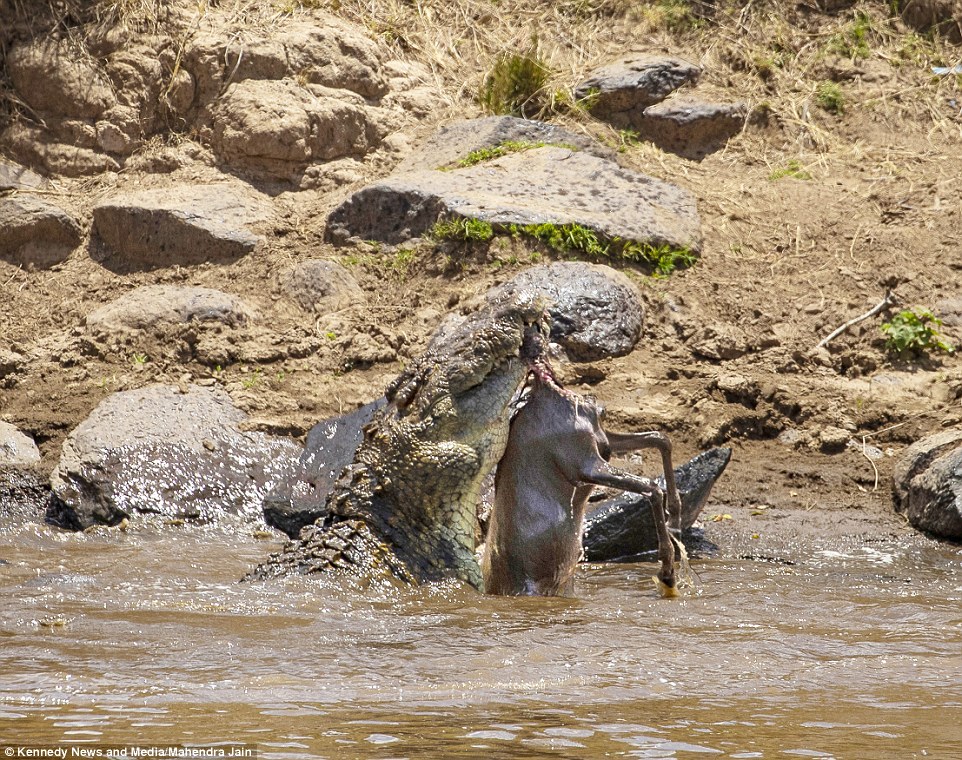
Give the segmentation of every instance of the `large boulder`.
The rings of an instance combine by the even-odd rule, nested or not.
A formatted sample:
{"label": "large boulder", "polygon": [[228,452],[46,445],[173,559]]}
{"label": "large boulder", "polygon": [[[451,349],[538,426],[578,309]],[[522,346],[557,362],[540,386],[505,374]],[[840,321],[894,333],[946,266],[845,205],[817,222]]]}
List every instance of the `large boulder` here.
{"label": "large boulder", "polygon": [[632,128],[648,107],[660,102],[680,87],[697,82],[701,72],[700,68],[681,59],[640,53],[629,53],[620,59],[596,70],[575,87],[575,96],[588,102],[592,114],[619,127]]}
{"label": "large boulder", "polygon": [[893,473],[894,499],[896,512],[904,513],[911,524],[918,529],[938,536],[955,540],[962,540],[962,429],[953,429],[927,437],[910,446],[903,454]]}
{"label": "large boulder", "polygon": [[409,154],[394,170],[394,174],[453,167],[473,152],[510,143],[535,145],[540,144],[564,146],[587,152],[602,158],[614,158],[616,154],[613,150],[582,134],[575,133],[556,125],[510,116],[490,116],[482,118],[454,122],[441,128]]}
{"label": "large boulder", "polygon": [[264,239],[250,230],[250,226],[267,219],[270,214],[270,203],[252,191],[226,184],[207,185],[176,185],[166,188],[119,194],[98,204],[93,210],[95,233],[128,266],[134,265],[145,268],[234,260],[252,252]]}
{"label": "large boulder", "polygon": [[701,243],[700,223],[693,196],[688,191],[589,154],[556,147],[543,147],[508,155],[469,167],[445,171],[421,171],[391,176],[354,193],[329,215],[327,233],[332,240],[343,241],[353,238],[396,244],[427,233],[441,216],[471,217],[499,225],[579,224],[605,237],[697,251]]}
{"label": "large boulder", "polygon": [[10,198],[0,198],[0,256],[23,266],[49,267],[66,259],[82,240],[82,232],[78,223],[66,212],[54,204],[28,195],[21,194]]}
{"label": "large boulder", "polygon": [[263,434],[242,432],[238,426],[247,418],[224,393],[190,386],[186,393],[175,387],[156,385],[108,396],[66,439],[59,463],[51,476],[52,500],[50,517],[57,523],[77,530],[100,524],[113,525],[139,514],[158,514],[163,518],[207,523],[231,516],[253,521],[261,518],[263,497],[293,467],[301,450],[293,441]]}
{"label": "large boulder", "polygon": [[636,288],[626,276],[609,267],[581,262],[556,262],[551,264],[529,268],[505,284],[490,291],[487,297],[492,300],[502,297],[506,292],[538,294],[547,298],[552,322],[551,339],[561,345],[573,361],[590,361],[629,354],[636,345],[643,327],[644,311]]}

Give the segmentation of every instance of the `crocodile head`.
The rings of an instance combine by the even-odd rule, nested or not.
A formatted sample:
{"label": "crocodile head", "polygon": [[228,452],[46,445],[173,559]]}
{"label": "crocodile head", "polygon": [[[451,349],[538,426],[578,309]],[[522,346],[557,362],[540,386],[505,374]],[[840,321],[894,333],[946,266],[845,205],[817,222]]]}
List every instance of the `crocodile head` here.
{"label": "crocodile head", "polygon": [[511,404],[534,361],[543,355],[548,328],[544,302],[515,294],[489,304],[437,338],[424,355],[410,365],[387,389],[388,404],[364,428],[364,437],[353,460],[332,493],[328,505],[336,519],[362,521],[405,568],[402,578],[419,582],[455,577],[481,588],[480,569],[475,554],[479,533],[477,513],[482,482],[493,471],[507,444]]}

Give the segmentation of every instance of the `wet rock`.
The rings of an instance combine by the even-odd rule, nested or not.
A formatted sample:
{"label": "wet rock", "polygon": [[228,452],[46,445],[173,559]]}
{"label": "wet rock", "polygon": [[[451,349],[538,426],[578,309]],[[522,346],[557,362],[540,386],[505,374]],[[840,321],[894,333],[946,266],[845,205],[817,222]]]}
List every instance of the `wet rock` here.
{"label": "wet rock", "polygon": [[50,491],[48,479],[37,465],[22,465],[6,466],[0,461],[0,531],[29,523],[42,522],[48,505]]}
{"label": "wet rock", "polygon": [[382,398],[348,414],[319,422],[309,432],[296,469],[281,480],[265,499],[264,514],[266,523],[281,530],[292,538],[296,538],[301,529],[327,513],[326,500],[345,467],[353,461],[354,455],[363,437],[362,427],[371,421],[375,412],[385,406],[386,400]]}
{"label": "wet rock", "polygon": [[962,42],[962,0],[909,0],[900,6],[902,18],[908,25],[920,31],[927,32],[936,32],[951,42],[958,43]]}
{"label": "wet rock", "polygon": [[953,540],[962,540],[962,429],[952,429],[925,438],[908,447],[896,465],[893,475],[893,497],[896,511],[905,514],[911,524],[918,529]]}
{"label": "wet rock", "polygon": [[575,88],[575,97],[579,99],[589,99],[591,114],[622,128],[633,128],[648,107],[660,102],[683,85],[696,83],[702,71],[696,66],[681,59],[632,53],[613,63],[596,70]]}
{"label": "wet rock", "polygon": [[10,198],[0,198],[0,256],[23,266],[49,267],[66,259],[81,242],[82,234],[79,224],[68,214],[60,208],[44,200],[21,194]]}
{"label": "wet rock", "polygon": [[378,126],[360,98],[313,85],[301,85],[292,81],[249,80],[232,85],[212,109],[212,148],[219,159],[229,164],[281,178],[295,178],[313,161],[363,155],[379,142]]}
{"label": "wet rock", "polygon": [[604,158],[614,158],[616,152],[585,136],[551,124],[509,116],[491,116],[483,118],[455,122],[442,127],[407,156],[394,170],[394,174],[453,167],[470,153],[485,148],[490,148],[509,142],[556,145],[569,147]]}
{"label": "wet rock", "polygon": [[347,308],[353,305],[366,302],[366,296],[353,276],[343,267],[333,262],[322,260],[309,260],[297,264],[282,275],[281,286],[285,293],[308,313],[327,314]]}
{"label": "wet rock", "polygon": [[34,190],[43,189],[49,185],[47,180],[24,166],[0,158],[0,191],[13,190]]}
{"label": "wet rock", "polygon": [[246,80],[277,80],[296,77],[308,84],[316,84],[352,92],[367,98],[377,98],[387,93],[387,81],[382,71],[380,49],[376,43],[359,32],[358,27],[315,10],[312,20],[289,20],[265,33],[248,26],[240,36],[234,27],[224,24],[220,30],[196,36],[187,50],[185,64],[198,83],[198,93],[202,103],[210,102],[219,95],[228,81],[239,82]]}
{"label": "wet rock", "polygon": [[14,46],[6,58],[6,69],[18,94],[34,111],[59,116],[96,117],[117,103],[108,81],[94,59],[68,40],[58,40],[47,37]]}
{"label": "wet rock", "polygon": [[[584,556],[587,561],[604,561],[617,559],[657,550],[658,542],[650,501],[638,494],[623,493],[596,506],[589,506],[590,512],[586,515],[583,538]],[[674,471],[682,506],[681,529],[686,532],[692,527],[706,504],[714,485],[724,472],[731,457],[732,450],[728,448],[715,448],[698,455]],[[655,480],[664,489],[665,482],[662,476]]]}
{"label": "wet rock", "polygon": [[40,463],[40,452],[33,440],[11,424],[0,421],[0,468],[21,467]]}
{"label": "wet rock", "polygon": [[573,361],[592,361],[630,353],[638,341],[643,327],[644,311],[636,288],[626,276],[609,267],[581,262],[558,262],[529,268],[505,284],[490,291],[487,297],[493,301],[507,292],[540,294],[547,297],[552,322],[551,339],[561,345]]}
{"label": "wet rock", "polygon": [[646,109],[633,125],[640,137],[653,143],[663,150],[677,154],[687,158],[698,159],[725,146],[730,138],[742,131],[746,121],[748,110],[744,103],[714,103],[688,97],[684,98],[674,98]]}
{"label": "wet rock", "polygon": [[294,466],[301,448],[289,440],[258,433],[243,433],[237,427],[247,416],[233,405],[225,393],[191,386],[186,394],[171,386],[157,385],[110,395],[66,438],[60,460],[51,477],[52,498],[50,518],[72,529],[83,529],[98,524],[112,525],[139,514],[156,514],[167,518],[207,523],[232,515],[248,520],[260,519],[264,495]]}
{"label": "wet rock", "polygon": [[255,193],[223,184],[211,185],[185,185],[118,195],[99,204],[93,209],[94,227],[97,235],[116,254],[122,257],[125,265],[135,265],[147,268],[234,260],[254,250],[264,239],[250,231],[249,226],[268,218],[271,207]]}
{"label": "wet rock", "polygon": [[165,285],[140,287],[89,314],[86,320],[87,331],[93,336],[104,336],[133,331],[150,331],[167,325],[192,323],[217,323],[230,327],[244,326],[255,317],[255,311],[238,297],[211,288]]}
{"label": "wet rock", "polygon": [[693,196],[685,190],[586,153],[554,147],[545,147],[517,153],[470,167],[446,171],[422,171],[390,176],[355,193],[329,215],[327,232],[330,239],[341,242],[354,238],[399,243],[426,233],[441,216],[452,215],[476,218],[495,224],[577,223],[610,238],[698,250],[701,243],[700,223]]}

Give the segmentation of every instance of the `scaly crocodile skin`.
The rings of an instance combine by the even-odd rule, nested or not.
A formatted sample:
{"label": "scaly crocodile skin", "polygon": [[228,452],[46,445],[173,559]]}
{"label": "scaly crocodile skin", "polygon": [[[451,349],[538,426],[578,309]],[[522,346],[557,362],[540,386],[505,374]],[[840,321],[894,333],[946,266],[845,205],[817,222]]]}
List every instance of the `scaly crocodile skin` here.
{"label": "scaly crocodile skin", "polygon": [[391,384],[386,394],[390,403],[367,426],[353,463],[346,468],[328,499],[329,515],[301,531],[300,537],[251,573],[248,579],[260,579],[294,573],[343,571],[419,584],[454,577],[481,589],[482,577],[475,553],[479,532],[477,512],[482,481],[494,469],[507,444],[510,403],[526,376],[531,362],[541,355],[547,330],[543,303],[515,295],[471,315],[453,332],[435,341],[426,353]]}

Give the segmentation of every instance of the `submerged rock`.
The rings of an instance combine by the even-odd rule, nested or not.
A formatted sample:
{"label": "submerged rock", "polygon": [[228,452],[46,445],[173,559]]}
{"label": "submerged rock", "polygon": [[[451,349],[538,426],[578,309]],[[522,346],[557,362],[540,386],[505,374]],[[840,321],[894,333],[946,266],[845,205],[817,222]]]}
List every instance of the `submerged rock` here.
{"label": "submerged rock", "polygon": [[264,495],[292,468],[301,449],[292,441],[259,433],[242,433],[237,426],[247,417],[224,393],[191,386],[186,394],[174,387],[157,385],[110,395],[66,439],[58,465],[51,476],[52,499],[50,519],[69,528],[82,529],[98,524],[113,525],[139,514],[156,514],[168,518],[206,523],[232,514],[246,520],[260,519]]}
{"label": "submerged rock", "polygon": [[544,147],[516,153],[469,167],[445,171],[421,171],[391,176],[354,193],[328,216],[328,238],[341,242],[356,238],[395,244],[426,234],[442,216],[469,217],[500,225],[579,224],[605,237],[697,251],[701,243],[700,223],[694,197],[685,190],[589,154],[556,147]]}
{"label": "submerged rock", "polygon": [[[601,561],[612,560],[657,550],[658,542],[649,500],[638,494],[624,493],[603,503],[586,515],[583,538],[584,556],[587,561]],[[728,448],[715,448],[698,455],[674,471],[682,504],[681,527],[683,532],[690,529],[703,509],[714,485],[723,473],[731,457],[732,450]],[[665,485],[664,477],[655,480],[663,489]]]}
{"label": "submerged rock", "polygon": [[962,430],[955,429],[942,432],[925,438],[908,447],[897,464],[893,475],[895,510],[904,514],[915,528],[949,539],[962,540]]}

